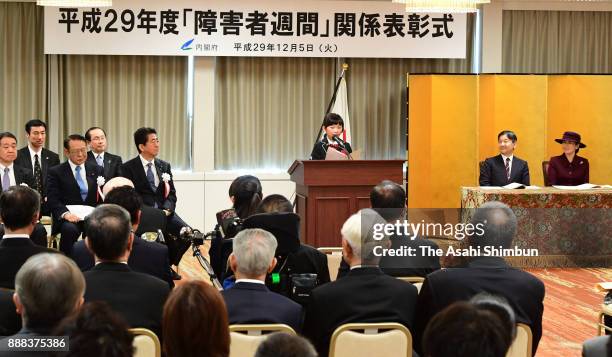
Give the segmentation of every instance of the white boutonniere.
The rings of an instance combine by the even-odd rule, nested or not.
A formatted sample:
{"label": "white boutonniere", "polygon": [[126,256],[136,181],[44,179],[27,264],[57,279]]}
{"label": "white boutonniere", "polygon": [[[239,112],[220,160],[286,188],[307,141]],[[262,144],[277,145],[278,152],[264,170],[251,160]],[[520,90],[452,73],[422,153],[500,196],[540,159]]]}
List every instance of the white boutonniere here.
{"label": "white boutonniere", "polygon": [[30,186],[25,183],[21,183],[20,186],[23,186],[28,187]]}
{"label": "white boutonniere", "polygon": [[171,178],[170,174],[166,173],[162,173],[161,177],[163,182],[164,182],[164,199],[167,199],[169,195],[170,191],[170,187],[169,183],[171,179]]}
{"label": "white boutonniere", "polygon": [[98,176],[96,180],[96,182],[98,187],[97,192],[98,198],[98,202],[101,197],[102,202],[104,200],[104,196],[102,192],[101,188],[105,183],[105,178],[102,176]]}
{"label": "white boutonniere", "polygon": [[162,173],[162,181],[166,183],[167,183],[171,180],[171,176],[167,173]]}

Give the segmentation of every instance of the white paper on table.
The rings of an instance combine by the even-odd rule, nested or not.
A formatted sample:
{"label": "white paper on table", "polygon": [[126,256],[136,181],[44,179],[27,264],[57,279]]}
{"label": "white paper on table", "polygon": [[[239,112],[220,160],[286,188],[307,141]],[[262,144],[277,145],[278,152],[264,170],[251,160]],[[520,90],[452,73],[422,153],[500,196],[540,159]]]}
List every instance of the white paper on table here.
{"label": "white paper on table", "polygon": [[504,189],[500,186],[481,186],[478,188],[485,190],[495,190]]}
{"label": "white paper on table", "polygon": [[95,207],[84,205],[67,205],[66,207],[70,212],[72,214],[76,215],[80,220],[84,220],[87,216],[93,212],[94,208]]}
{"label": "white paper on table", "polygon": [[579,185],[575,186],[554,185],[552,186],[555,188],[563,190],[582,190],[606,188],[612,188],[612,186],[610,185],[597,185],[589,183]]}

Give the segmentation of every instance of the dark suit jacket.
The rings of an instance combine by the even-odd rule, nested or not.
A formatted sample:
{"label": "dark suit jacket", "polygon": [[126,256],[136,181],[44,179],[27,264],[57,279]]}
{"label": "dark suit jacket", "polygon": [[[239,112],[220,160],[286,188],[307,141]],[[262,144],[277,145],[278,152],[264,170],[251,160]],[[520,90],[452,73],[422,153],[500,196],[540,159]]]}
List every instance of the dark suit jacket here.
{"label": "dark suit jacket", "polygon": [[120,263],[101,263],[84,273],[86,283],[85,302],[96,301],[106,301],[113,309],[124,317],[131,327],[143,327],[151,330],[161,337],[161,322],[163,306],[166,300],[170,290],[166,282],[149,275],[132,271],[128,265]]}
{"label": "dark suit jacket", "polygon": [[[139,156],[126,162],[122,165],[121,170],[123,176],[129,179],[134,183],[135,189],[141,196],[144,204],[153,207],[156,203],[158,208],[175,212],[177,198],[170,164],[162,160],[155,159],[154,164],[159,179],[159,183],[156,191],[153,191],[147,180],[145,171]],[[168,173],[171,178],[169,182],[170,190],[167,198],[164,198],[164,194],[165,186],[162,177],[162,173]]]}
{"label": "dark suit jacket", "polygon": [[100,199],[97,192],[97,178],[104,175],[103,169],[97,165],[86,162],[85,165],[86,176],[88,187],[88,194],[85,200],[82,199],[79,187],[74,176],[69,163],[67,161],[59,165],[50,169],[48,177],[48,204],[52,214],[53,222],[52,234],[59,231],[61,220],[61,215],[68,211],[65,205],[82,205],[95,206],[99,203]]}
{"label": "dark suit jacket", "polygon": [[610,343],[610,336],[608,335],[606,336],[600,336],[592,338],[587,340],[583,343],[582,356],[585,357],[607,357],[607,344]]}
{"label": "dark suit jacket", "polygon": [[301,331],[302,317],[302,307],[297,303],[279,294],[269,291],[264,284],[251,283],[245,282],[239,282],[229,289],[222,292],[227,308],[230,324],[254,324],[261,323],[286,324],[290,326],[297,332]]}
{"label": "dark suit jacket", "polygon": [[510,180],[507,179],[506,174],[505,164],[501,155],[496,155],[498,156],[488,158],[484,161],[484,165],[481,165],[479,181],[480,186],[503,186],[514,182],[522,184],[527,186],[530,185],[530,181],[529,170],[527,162],[519,158],[515,155],[512,160],[512,163],[510,175]]}
{"label": "dark suit jacket", "polygon": [[0,336],[10,336],[16,334],[20,330],[22,325],[21,318],[16,312],[16,308],[12,298],[14,291],[15,290],[11,290],[0,288]]}
{"label": "dark suit jacket", "polygon": [[[14,162],[13,168],[16,184],[17,186],[23,184],[23,183],[27,184],[30,188],[33,188],[34,184],[34,180],[32,172],[26,168],[18,165]],[[3,188],[2,184],[0,181],[0,193]]]}
{"label": "dark suit jacket", "polygon": [[[60,164],[60,160],[59,155],[47,149],[43,148],[41,154],[40,160],[42,173],[43,183],[43,187],[47,187],[47,176],[49,169],[55,166]],[[26,146],[18,150],[18,156],[14,163],[29,170],[33,177],[34,172],[34,168],[32,163],[28,146]]]}
{"label": "dark suit jacket", "polygon": [[[329,143],[326,136],[320,141],[315,144],[311,153],[311,159],[314,160],[325,160]],[[346,142],[345,147],[348,152],[348,153],[352,153],[352,149],[350,143]]]}
{"label": "dark suit jacket", "polygon": [[417,296],[417,289],[411,284],[386,275],[378,268],[367,267],[352,269],[347,276],[342,279],[320,286],[312,291],[311,301],[306,310],[303,334],[312,341],[320,356],[324,357],[328,355],[331,336],[336,328],[347,323],[360,323],[393,322],[401,323],[412,331],[412,326]]}
{"label": "dark suit jacket", "polygon": [[539,279],[524,271],[512,268],[501,258],[495,257],[479,257],[471,260],[466,267],[445,269],[429,274],[425,280],[419,295],[415,326],[414,340],[417,353],[421,348],[421,338],[427,324],[435,314],[456,301],[467,301],[480,292],[485,292],[506,298],[516,314],[516,321],[529,325],[533,334],[533,354],[535,354],[542,332],[543,301],[545,293],[545,286]]}
{"label": "dark suit jacket", "polygon": [[[122,164],[122,159],[120,156],[111,154],[105,151],[104,156],[104,176],[107,181],[115,177],[121,176],[120,168]],[[88,153],[87,162],[97,165],[94,155],[90,150]]]}
{"label": "dark suit jacket", "polygon": [[45,252],[54,253],[58,253],[58,251],[36,245],[30,238],[5,238],[0,241],[0,287],[10,289],[14,289],[14,283],[15,277],[18,271],[28,258],[36,254]]}
{"label": "dark suit jacket", "polygon": [[[170,288],[174,287],[174,282],[171,276],[168,254],[168,249],[165,245],[158,243],[145,241],[139,237],[135,237],[132,251],[128,260],[128,264],[134,271],[150,275],[158,278],[167,282]],[[85,244],[85,240],[80,240],[73,245],[72,258],[77,264],[82,271],[87,271],[93,268],[95,264],[94,256],[90,253]]]}

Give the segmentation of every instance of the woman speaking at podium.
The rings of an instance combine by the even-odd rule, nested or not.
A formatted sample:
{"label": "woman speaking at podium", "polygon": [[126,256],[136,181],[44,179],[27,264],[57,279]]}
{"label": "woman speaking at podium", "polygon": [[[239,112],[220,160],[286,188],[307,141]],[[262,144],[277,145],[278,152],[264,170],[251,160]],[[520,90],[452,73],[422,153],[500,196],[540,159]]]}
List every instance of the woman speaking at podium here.
{"label": "woman speaking at podium", "polygon": [[340,115],[333,113],[329,113],[324,117],[323,128],[325,134],[324,138],[316,143],[313,148],[311,155],[311,160],[325,160],[327,155],[328,150],[335,150],[349,158],[352,151],[352,149],[349,143],[342,140],[338,137],[344,132],[344,122]]}

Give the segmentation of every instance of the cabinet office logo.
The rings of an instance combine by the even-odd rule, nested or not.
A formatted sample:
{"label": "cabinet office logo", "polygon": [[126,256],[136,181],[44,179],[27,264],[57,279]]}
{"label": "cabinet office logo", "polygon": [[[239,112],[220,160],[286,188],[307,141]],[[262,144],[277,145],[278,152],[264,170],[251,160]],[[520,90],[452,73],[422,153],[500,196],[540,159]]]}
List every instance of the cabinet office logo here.
{"label": "cabinet office logo", "polygon": [[193,43],[195,39],[191,39],[186,42],[180,47],[182,51],[183,50],[192,50],[191,44]]}

